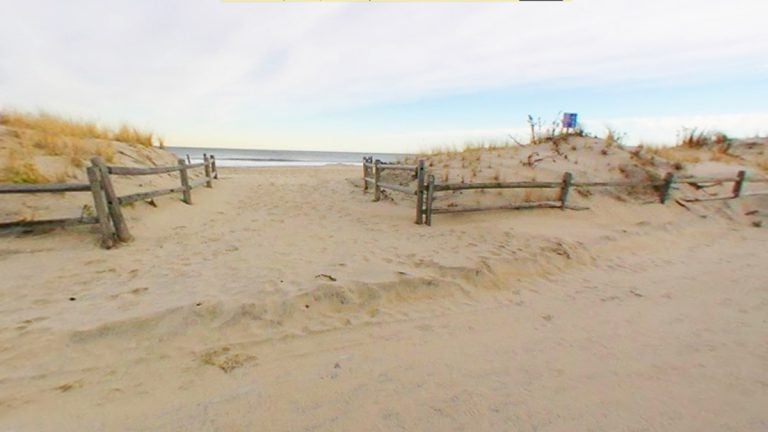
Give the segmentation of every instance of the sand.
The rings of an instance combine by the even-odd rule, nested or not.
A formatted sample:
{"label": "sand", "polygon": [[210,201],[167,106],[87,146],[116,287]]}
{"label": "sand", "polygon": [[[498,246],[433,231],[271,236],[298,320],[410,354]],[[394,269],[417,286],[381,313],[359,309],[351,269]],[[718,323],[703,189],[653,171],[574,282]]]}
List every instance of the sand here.
{"label": "sand", "polygon": [[84,227],[0,240],[0,430],[26,431],[67,430],[255,430],[278,431],[400,430],[545,431],[604,430],[750,431],[768,429],[768,325],[768,281],[765,274],[767,230],[749,222],[765,219],[766,201],[755,198],[683,206],[624,202],[598,195],[589,197],[590,210],[578,212],[551,210],[438,215],[432,228],[413,224],[415,210],[406,202],[374,202],[360,191],[360,167],[225,169],[213,190],[195,190],[193,207],[171,197],[156,199],[157,208],[141,203],[126,211],[135,242],[111,251],[98,249],[98,236]]}

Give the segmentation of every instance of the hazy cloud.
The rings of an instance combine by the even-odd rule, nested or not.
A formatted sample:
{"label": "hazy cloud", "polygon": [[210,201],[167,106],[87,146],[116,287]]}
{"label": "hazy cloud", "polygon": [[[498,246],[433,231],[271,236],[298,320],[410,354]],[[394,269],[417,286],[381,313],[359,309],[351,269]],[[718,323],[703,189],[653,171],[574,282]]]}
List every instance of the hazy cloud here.
{"label": "hazy cloud", "polygon": [[6,16],[0,30],[0,105],[27,108],[41,107],[80,115],[97,115],[107,121],[130,120],[163,130],[180,139],[202,134],[255,136],[269,131],[271,119],[359,106],[549,82],[560,86],[634,82],[640,80],[686,81],[694,77],[717,77],[748,68],[765,72],[764,57],[768,33],[761,13],[765,2],[758,0],[723,2],[677,1],[577,0],[567,3],[429,3],[423,4],[341,3],[224,3],[216,1],[1,1]]}

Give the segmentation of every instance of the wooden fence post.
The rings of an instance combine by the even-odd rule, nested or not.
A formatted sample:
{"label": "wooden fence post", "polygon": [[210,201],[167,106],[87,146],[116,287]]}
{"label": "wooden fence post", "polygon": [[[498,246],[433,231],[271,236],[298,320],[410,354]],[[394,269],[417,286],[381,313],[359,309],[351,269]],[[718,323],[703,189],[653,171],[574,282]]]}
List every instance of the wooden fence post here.
{"label": "wooden fence post", "polygon": [[111,181],[108,168],[102,158],[97,156],[91,159],[92,164],[99,170],[99,175],[109,211],[115,230],[118,240],[122,242],[130,242],[133,238],[128,229],[127,224],[121,210],[119,201]]}
{"label": "wooden fence post", "polygon": [[672,186],[675,180],[675,175],[670,172],[665,175],[664,179],[664,183],[660,191],[660,203],[664,205],[669,198]]}
{"label": "wooden fence post", "polygon": [[567,204],[567,200],[569,195],[573,177],[570,172],[565,172],[563,176],[560,194],[561,208],[563,210],[565,210]]}
{"label": "wooden fence post", "polygon": [[181,184],[183,188],[183,201],[187,204],[192,204],[191,194],[191,190],[189,182],[188,173],[186,162],[184,159],[178,159],[178,163],[180,166],[180,172]]}
{"label": "wooden fence post", "polygon": [[94,202],[94,208],[98,219],[99,227],[101,234],[101,246],[106,249],[111,249],[115,245],[113,229],[110,220],[101,180],[97,166],[88,166],[86,170],[89,181]]}
{"label": "wooden fence post", "polygon": [[204,154],[204,170],[205,176],[207,180],[206,183],[206,187],[208,188],[213,188],[212,175],[210,161],[209,156]]}
{"label": "wooden fence post", "polygon": [[424,199],[425,185],[425,164],[424,160],[419,160],[417,168],[417,178],[416,201],[416,222],[414,223],[421,225],[423,222]]}
{"label": "wooden fence post", "polygon": [[434,197],[434,193],[435,179],[434,175],[429,175],[427,190],[426,201],[426,209],[425,222],[427,226],[431,226],[432,220],[432,209]]}
{"label": "wooden fence post", "polygon": [[369,177],[368,174],[369,167],[367,165],[368,161],[368,157],[363,157],[363,183],[364,181],[363,190],[364,194],[367,192],[368,188],[368,181],[365,179]]}
{"label": "wooden fence post", "polygon": [[217,169],[215,155],[211,154],[213,155],[210,155],[211,165],[211,169],[213,174],[213,178],[218,180],[218,171]]}
{"label": "wooden fence post", "polygon": [[380,166],[382,161],[376,160],[374,163],[374,201],[380,201],[381,195],[381,189],[379,186],[381,170]]}
{"label": "wooden fence post", "polygon": [[737,175],[737,180],[734,184],[733,189],[733,197],[736,198],[740,196],[742,192],[743,187],[746,177],[746,171],[742,170],[740,170]]}

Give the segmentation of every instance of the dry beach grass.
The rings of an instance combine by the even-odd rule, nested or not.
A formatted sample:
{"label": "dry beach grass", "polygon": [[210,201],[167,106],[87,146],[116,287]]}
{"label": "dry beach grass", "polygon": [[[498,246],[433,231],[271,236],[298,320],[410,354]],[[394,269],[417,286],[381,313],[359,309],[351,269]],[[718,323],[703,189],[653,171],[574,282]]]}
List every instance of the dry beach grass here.
{"label": "dry beach grass", "polygon": [[45,112],[35,114],[9,110],[5,110],[0,112],[0,181],[14,183],[36,183],[65,182],[75,176],[92,156],[99,156],[108,162],[114,162],[122,147],[136,147],[135,151],[152,148],[154,144],[162,148],[164,144],[162,138],[151,132],[145,132],[131,126],[123,125],[118,128],[108,128],[91,121],[70,119]]}

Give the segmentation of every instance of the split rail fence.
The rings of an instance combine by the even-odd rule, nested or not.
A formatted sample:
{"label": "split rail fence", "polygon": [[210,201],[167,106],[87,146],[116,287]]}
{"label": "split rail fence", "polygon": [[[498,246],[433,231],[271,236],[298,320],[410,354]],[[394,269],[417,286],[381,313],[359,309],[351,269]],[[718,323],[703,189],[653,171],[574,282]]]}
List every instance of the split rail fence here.
{"label": "split rail fence", "polygon": [[[121,206],[136,202],[179,192],[183,201],[187,204],[192,204],[191,190],[204,185],[212,189],[214,179],[219,179],[214,156],[204,155],[204,162],[192,163],[179,158],[176,165],[145,168],[116,166],[107,165],[101,157],[91,158],[91,166],[86,168],[88,183],[22,184],[0,184],[0,194],[60,193],[65,192],[91,192],[95,216],[83,216],[76,218],[70,218],[8,222],[0,223],[0,229],[15,228],[50,227],[59,227],[83,224],[98,224],[101,235],[101,245],[105,248],[112,248],[119,242],[128,242],[133,239],[122,212]],[[138,176],[164,174],[179,172],[180,186],[120,196],[116,192],[111,176]],[[191,180],[189,171],[202,168],[204,175],[197,179]]]}
{"label": "split rail fence", "polygon": [[[369,157],[363,157],[363,190],[365,194],[372,187],[375,201],[379,201],[383,190],[391,190],[416,196],[416,224],[425,224],[431,227],[433,215],[438,214],[492,210],[552,208],[582,210],[587,208],[567,204],[571,188],[651,188],[658,191],[660,204],[664,204],[669,200],[674,184],[716,185],[733,182],[732,195],[701,198],[680,198],[686,202],[720,200],[759,195],[768,195],[768,190],[752,192],[743,192],[745,183],[768,183],[768,178],[748,178],[746,171],[739,171],[735,177],[710,177],[678,178],[672,173],[667,173],[663,179],[658,181],[621,181],[583,182],[575,181],[571,172],[564,173],[561,181],[551,182],[535,181],[468,183],[436,184],[434,175],[426,171],[424,160],[419,160],[417,165],[387,164]],[[544,201],[492,206],[434,208],[435,194],[443,192],[482,189],[559,189],[559,199],[554,201]],[[417,184],[415,188],[381,181],[381,174],[387,170],[399,170],[412,172]]]}

